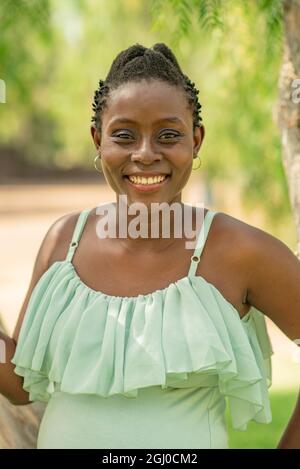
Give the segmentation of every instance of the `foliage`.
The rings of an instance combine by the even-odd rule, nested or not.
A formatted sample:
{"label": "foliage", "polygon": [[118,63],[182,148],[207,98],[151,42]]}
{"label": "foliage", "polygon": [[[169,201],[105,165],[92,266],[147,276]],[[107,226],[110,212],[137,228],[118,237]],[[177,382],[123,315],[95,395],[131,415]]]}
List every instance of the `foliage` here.
{"label": "foliage", "polygon": [[3,145],[9,145],[20,152],[24,159],[44,165],[50,165],[53,160],[53,150],[59,146],[56,132],[57,124],[52,117],[52,111],[48,106],[44,91],[51,82],[51,74],[55,61],[55,52],[53,36],[50,19],[51,15],[51,7],[50,0],[5,0],[0,3],[0,19],[1,29],[0,52],[0,77],[6,82],[7,94],[6,104],[0,108],[1,117],[0,136]]}
{"label": "foliage", "polygon": [[208,181],[221,179],[230,183],[234,179],[234,183],[241,192],[245,205],[263,207],[272,224],[281,223],[289,211],[288,190],[281,159],[281,148],[276,119],[277,88],[282,54],[282,0],[259,0],[255,2],[237,0],[95,0],[4,0],[0,4],[1,35],[0,48],[0,77],[7,83],[7,103],[0,106],[0,142],[4,145],[17,146],[23,157],[32,164],[65,167],[84,165],[92,168],[94,151],[89,129],[94,91],[100,78],[104,79],[113,59],[118,52],[132,44],[138,42],[150,47],[156,42],[163,42],[172,47],[182,67],[199,89],[206,135],[201,151],[202,165],[199,171],[205,171]]}
{"label": "foliage", "polygon": [[[263,204],[268,220],[273,226],[282,222],[283,216],[289,209],[288,189],[281,157],[281,144],[277,125],[276,108],[278,93],[278,79],[282,57],[282,0],[259,0],[255,2],[244,1],[200,0],[185,1],[177,0],[155,0],[152,4],[153,24],[154,30],[164,30],[170,22],[168,18],[173,18],[173,24],[169,42],[179,50],[182,44],[188,42],[192,44],[189,50],[191,57],[190,73],[198,80],[203,102],[204,125],[206,125],[206,140],[202,148],[203,165],[200,170],[206,169],[209,178],[231,179],[234,175],[236,185],[240,186],[243,202],[249,208]],[[195,57],[199,58],[195,65]]]}

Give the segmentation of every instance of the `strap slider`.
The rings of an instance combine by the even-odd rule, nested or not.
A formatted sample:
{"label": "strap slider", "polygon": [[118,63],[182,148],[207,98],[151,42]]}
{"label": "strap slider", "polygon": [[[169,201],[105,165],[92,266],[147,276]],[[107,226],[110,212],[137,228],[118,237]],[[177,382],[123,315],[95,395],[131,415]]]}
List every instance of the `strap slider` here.
{"label": "strap slider", "polygon": [[195,262],[199,262],[200,261],[200,257],[195,255],[194,254],[191,258],[191,260]]}

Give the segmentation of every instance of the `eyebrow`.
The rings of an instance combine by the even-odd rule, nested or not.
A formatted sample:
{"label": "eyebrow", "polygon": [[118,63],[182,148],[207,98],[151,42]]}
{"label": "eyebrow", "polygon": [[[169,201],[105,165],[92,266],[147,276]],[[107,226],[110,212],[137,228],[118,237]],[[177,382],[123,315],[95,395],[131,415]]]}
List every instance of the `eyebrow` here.
{"label": "eyebrow", "polygon": [[[183,124],[182,120],[174,116],[175,117],[171,116],[167,117],[159,119],[153,123],[165,122],[178,123]],[[129,123],[136,124],[137,122],[131,119],[125,117],[123,118],[116,118],[111,121],[110,124],[123,123]]]}

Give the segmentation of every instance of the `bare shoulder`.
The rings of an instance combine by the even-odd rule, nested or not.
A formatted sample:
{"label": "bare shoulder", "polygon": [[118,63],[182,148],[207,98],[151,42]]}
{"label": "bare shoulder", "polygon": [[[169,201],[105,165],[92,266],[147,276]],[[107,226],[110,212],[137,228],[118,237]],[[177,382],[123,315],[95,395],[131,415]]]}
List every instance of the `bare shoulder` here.
{"label": "bare shoulder", "polygon": [[240,270],[244,276],[247,289],[247,302],[267,316],[292,340],[298,339],[300,335],[300,316],[299,312],[300,302],[300,261],[292,250],[281,240],[269,233],[257,227],[248,224],[229,215],[221,213],[217,218],[215,234],[232,239],[231,243],[234,247],[233,251],[238,252]]}
{"label": "bare shoulder", "polygon": [[270,279],[275,268],[284,268],[291,262],[295,264],[297,259],[295,255],[285,243],[276,237],[260,228],[223,212],[217,212],[212,228],[211,243],[215,250],[222,259],[228,260],[230,266],[235,266],[237,271],[243,278],[245,287],[248,291],[247,297],[249,301],[255,278],[258,278],[258,273],[262,271],[262,274],[269,275]]}
{"label": "bare shoulder", "polygon": [[54,262],[64,260],[66,257],[73,233],[81,211],[76,211],[64,215],[57,219],[50,227],[46,235],[49,252],[48,266],[51,266]]}
{"label": "bare shoulder", "polygon": [[262,254],[263,252],[271,254],[274,251],[281,249],[292,252],[285,243],[271,234],[256,226],[247,223],[235,217],[223,212],[218,212],[216,216],[215,225],[215,236],[221,237],[225,241],[226,239],[230,240],[231,244],[239,248],[240,252],[245,255]]}
{"label": "bare shoulder", "polygon": [[64,259],[67,253],[69,243],[71,239],[74,228],[80,212],[74,212],[62,216],[55,220],[50,226],[43,238],[33,263],[33,267],[31,277],[25,298],[24,299],[12,337],[16,343],[17,342],[20,330],[33,290],[43,275],[51,266],[56,261]]}

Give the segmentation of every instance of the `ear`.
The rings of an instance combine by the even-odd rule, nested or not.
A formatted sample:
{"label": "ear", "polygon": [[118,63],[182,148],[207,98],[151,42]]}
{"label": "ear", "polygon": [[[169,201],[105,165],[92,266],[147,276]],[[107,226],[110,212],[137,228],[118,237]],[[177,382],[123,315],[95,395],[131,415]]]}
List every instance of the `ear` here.
{"label": "ear", "polygon": [[93,141],[97,150],[100,147],[101,143],[101,135],[99,131],[94,124],[92,125],[91,125],[90,129]]}
{"label": "ear", "polygon": [[194,138],[194,153],[196,156],[199,151],[205,136],[205,129],[204,125],[201,124],[201,126],[195,128],[194,133],[193,140]]}

